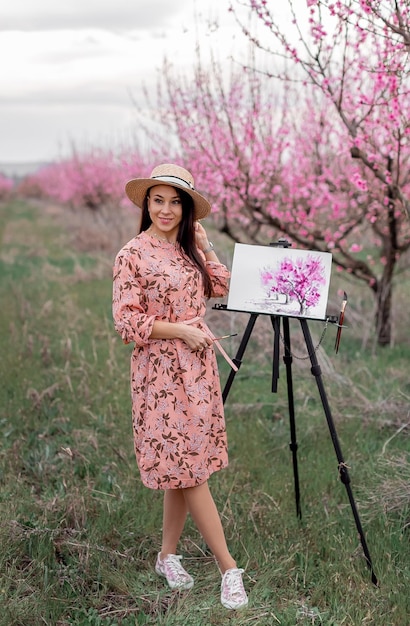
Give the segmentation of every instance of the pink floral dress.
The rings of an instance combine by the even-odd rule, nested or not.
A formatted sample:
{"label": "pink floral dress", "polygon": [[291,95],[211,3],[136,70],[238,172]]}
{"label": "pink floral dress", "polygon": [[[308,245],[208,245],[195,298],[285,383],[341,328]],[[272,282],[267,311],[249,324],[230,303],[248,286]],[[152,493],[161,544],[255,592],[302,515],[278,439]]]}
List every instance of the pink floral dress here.
{"label": "pink floral dress", "polygon": [[[188,323],[195,318],[201,318],[194,324],[208,331],[203,319],[206,307],[201,274],[177,245],[161,241],[143,232],[122,247],[116,258],[113,273],[113,314],[115,327],[125,343],[135,342],[131,360],[131,386],[133,427],[135,452],[143,483],[151,489],[171,489],[191,487],[203,483],[210,475],[228,464],[227,442],[221,392],[214,346],[200,352],[191,350],[187,344],[179,339],[167,340],[149,339],[155,320]],[[221,263],[205,262],[211,277],[214,297],[223,297],[228,291],[229,270]]]}

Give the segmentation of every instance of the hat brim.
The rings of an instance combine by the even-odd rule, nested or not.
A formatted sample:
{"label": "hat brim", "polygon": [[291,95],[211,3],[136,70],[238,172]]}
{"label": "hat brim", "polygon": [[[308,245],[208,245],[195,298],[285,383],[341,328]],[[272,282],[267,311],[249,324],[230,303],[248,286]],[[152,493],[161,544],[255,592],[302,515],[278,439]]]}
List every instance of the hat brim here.
{"label": "hat brim", "polygon": [[153,187],[160,185],[167,185],[179,189],[187,194],[192,198],[194,205],[194,219],[199,220],[203,219],[209,215],[211,211],[211,205],[206,198],[194,190],[188,189],[184,186],[172,183],[172,184],[151,178],[145,178],[141,179],[133,179],[127,182],[125,186],[125,192],[129,199],[137,206],[142,209],[143,201],[148,190]]}

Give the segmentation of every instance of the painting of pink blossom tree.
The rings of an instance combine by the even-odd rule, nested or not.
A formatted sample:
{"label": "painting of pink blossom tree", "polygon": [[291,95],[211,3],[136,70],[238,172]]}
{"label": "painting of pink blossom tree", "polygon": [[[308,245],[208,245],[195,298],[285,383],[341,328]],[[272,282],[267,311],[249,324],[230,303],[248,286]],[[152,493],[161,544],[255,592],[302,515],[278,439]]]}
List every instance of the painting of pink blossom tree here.
{"label": "painting of pink blossom tree", "polygon": [[236,243],[234,254],[228,303],[228,309],[287,316],[326,319],[326,312],[331,270],[331,254],[327,253],[302,250],[294,250],[265,246],[256,246]]}
{"label": "painting of pink blossom tree", "polygon": [[267,267],[261,270],[260,276],[263,287],[267,289],[268,297],[278,300],[282,296],[287,304],[293,300],[298,303],[299,308],[298,315],[306,315],[310,308],[317,305],[321,296],[321,289],[326,285],[325,268],[321,258],[312,254],[310,254],[305,257],[297,257],[293,259],[287,256],[281,260],[276,268]]}

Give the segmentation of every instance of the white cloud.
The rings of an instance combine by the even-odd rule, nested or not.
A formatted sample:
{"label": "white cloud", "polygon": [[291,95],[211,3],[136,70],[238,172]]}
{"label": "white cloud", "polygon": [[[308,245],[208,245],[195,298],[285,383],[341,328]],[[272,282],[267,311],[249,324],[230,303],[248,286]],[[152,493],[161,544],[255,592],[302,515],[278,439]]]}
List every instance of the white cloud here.
{"label": "white cloud", "polygon": [[34,31],[97,28],[115,30],[144,30],[150,28],[156,28],[167,27],[174,19],[176,15],[189,8],[189,0],[141,0],[70,0],[66,2],[55,0],[14,0],[10,3],[5,3],[2,9],[2,17],[0,25],[0,30],[13,30]]}
{"label": "white cloud", "polygon": [[144,41],[134,41],[105,31],[63,31],[59,33],[51,31],[36,33],[9,33],[0,38],[0,56],[5,59],[9,50],[13,49],[13,63],[2,65],[0,70],[2,83],[9,85],[2,102],[22,97],[26,100],[39,99],[42,92],[46,101],[53,91],[57,99],[61,93],[66,93],[69,100],[87,98],[88,87],[97,84],[106,83],[107,89],[112,87],[113,95],[120,85],[124,87],[135,76],[144,72],[144,65],[141,54],[136,51],[143,46]]}
{"label": "white cloud", "polygon": [[54,0],[14,0],[3,7],[0,32],[0,82],[2,86],[2,97],[0,101],[0,161],[51,160],[73,142],[93,144],[109,143],[109,133],[115,140],[130,133],[135,111],[133,101],[142,101],[142,85],[155,86],[165,56],[184,72],[194,66],[195,48],[199,40],[203,56],[211,47],[222,60],[229,56],[235,41],[239,45],[240,31],[228,11],[230,0],[136,0],[71,0],[65,3]]}

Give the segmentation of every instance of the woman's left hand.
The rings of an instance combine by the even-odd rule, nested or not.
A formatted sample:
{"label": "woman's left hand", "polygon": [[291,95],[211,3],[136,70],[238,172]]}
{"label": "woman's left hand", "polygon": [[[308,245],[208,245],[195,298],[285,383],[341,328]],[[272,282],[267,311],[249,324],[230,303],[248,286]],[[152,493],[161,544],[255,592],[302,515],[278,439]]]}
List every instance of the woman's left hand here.
{"label": "woman's left hand", "polygon": [[205,230],[203,226],[197,220],[194,224],[195,234],[195,239],[197,247],[202,251],[208,248],[209,246],[209,242],[206,231]]}

